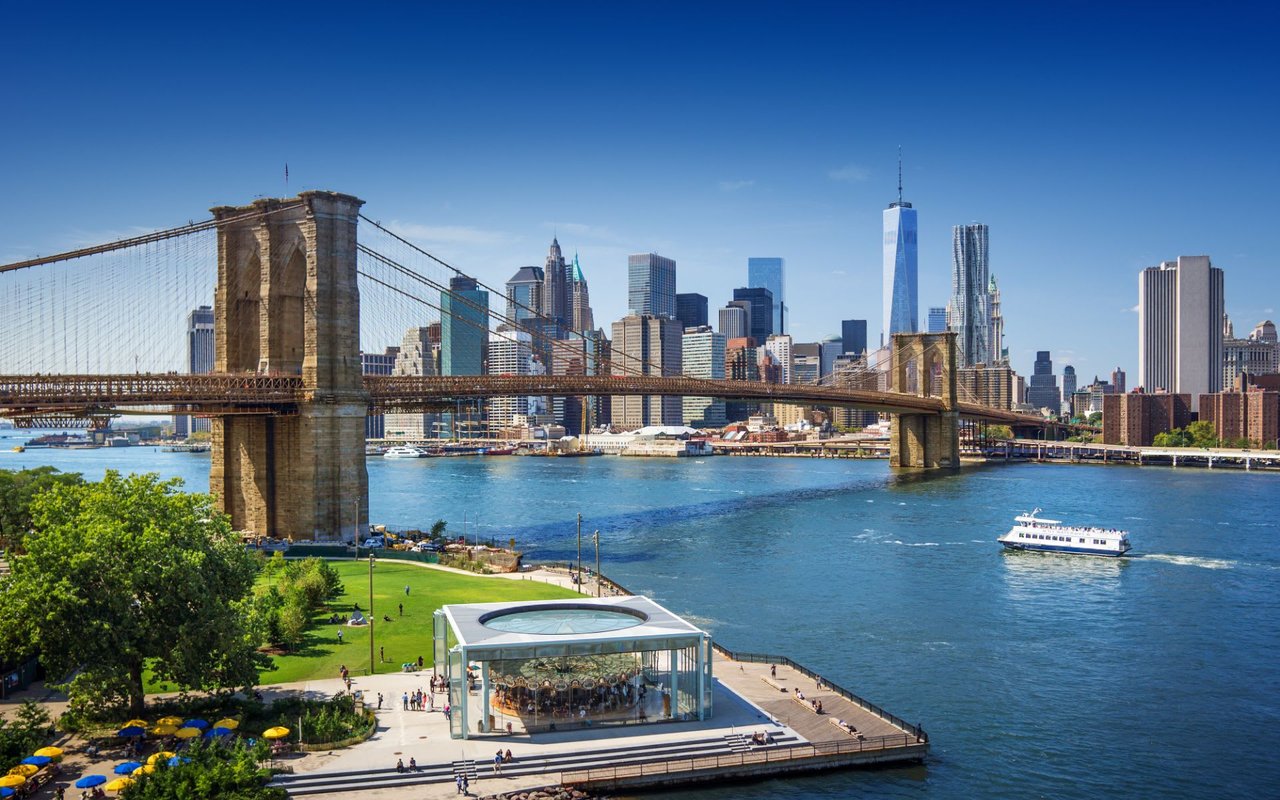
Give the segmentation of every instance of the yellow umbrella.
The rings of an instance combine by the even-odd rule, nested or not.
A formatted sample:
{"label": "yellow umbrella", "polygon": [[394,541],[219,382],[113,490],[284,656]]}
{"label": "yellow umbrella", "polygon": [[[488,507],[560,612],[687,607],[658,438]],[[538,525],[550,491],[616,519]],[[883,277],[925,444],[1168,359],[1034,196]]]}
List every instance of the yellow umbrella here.
{"label": "yellow umbrella", "polygon": [[60,758],[63,754],[63,750],[60,748],[52,746],[47,746],[39,749],[34,752],[33,755],[48,757],[54,759]]}
{"label": "yellow umbrella", "polygon": [[9,774],[21,776],[25,778],[33,775],[38,772],[40,768],[32,764],[18,764],[9,770]]}
{"label": "yellow umbrella", "polygon": [[134,779],[127,777],[120,777],[109,782],[103,787],[107,791],[119,791],[131,785],[135,782]]}
{"label": "yellow umbrella", "polygon": [[131,774],[135,776],[146,774],[151,774],[155,772],[156,768],[155,764],[146,764],[135,769]]}
{"label": "yellow umbrella", "polygon": [[173,735],[181,739],[188,739],[200,736],[201,732],[200,729],[192,727],[185,727],[176,731]]}
{"label": "yellow umbrella", "polygon": [[291,729],[281,726],[277,726],[268,729],[263,732],[263,737],[269,739],[278,739],[289,735]]}
{"label": "yellow umbrella", "polygon": [[173,735],[180,729],[173,724],[159,724],[149,729],[149,733],[156,736],[168,736]]}
{"label": "yellow umbrella", "polygon": [[226,728],[229,730],[233,730],[237,728],[239,724],[237,720],[229,718],[224,718],[214,723],[213,727],[221,727]]}
{"label": "yellow umbrella", "polygon": [[162,760],[166,760],[176,755],[174,752],[168,751],[160,751],[149,756],[147,762],[148,765],[153,765]]}
{"label": "yellow umbrella", "polygon": [[122,727],[135,726],[145,728],[149,725],[145,720],[137,719],[132,719],[126,723]]}
{"label": "yellow umbrella", "polygon": [[172,725],[176,727],[180,726],[184,720],[182,717],[172,716],[167,716],[157,720],[157,725]]}
{"label": "yellow umbrella", "polygon": [[19,774],[11,774],[0,777],[0,787],[7,787],[14,788],[19,787],[26,783],[27,778]]}

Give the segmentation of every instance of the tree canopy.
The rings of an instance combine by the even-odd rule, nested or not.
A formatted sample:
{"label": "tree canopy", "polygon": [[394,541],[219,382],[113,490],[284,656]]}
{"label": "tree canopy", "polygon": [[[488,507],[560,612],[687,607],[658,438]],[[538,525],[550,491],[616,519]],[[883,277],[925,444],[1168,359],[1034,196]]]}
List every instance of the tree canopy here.
{"label": "tree canopy", "polygon": [[17,471],[0,470],[0,549],[9,552],[21,552],[22,540],[31,527],[30,504],[36,495],[55,485],[68,485],[84,483],[79,473],[62,473],[52,466],[41,466],[36,468]]}
{"label": "tree canopy", "polygon": [[31,501],[32,528],[23,541],[25,551],[11,560],[11,575],[0,583],[0,656],[36,652],[51,676],[65,678],[73,710],[127,709],[137,715],[144,709],[143,672],[149,666],[158,678],[188,689],[248,688],[256,682],[258,632],[247,630],[248,608],[257,563],[233,535],[228,518],[216,510],[210,495],[182,493],[180,480],[161,481],[155,474],[123,477],[111,470],[100,483],[57,484]]}

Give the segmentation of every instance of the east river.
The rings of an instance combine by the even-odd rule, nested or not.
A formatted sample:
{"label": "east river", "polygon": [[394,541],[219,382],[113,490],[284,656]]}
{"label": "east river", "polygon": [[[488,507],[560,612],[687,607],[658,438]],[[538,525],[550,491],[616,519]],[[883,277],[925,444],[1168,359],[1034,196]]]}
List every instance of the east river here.
{"label": "east river", "polygon": [[[371,519],[396,527],[424,527],[443,517],[451,530],[500,540],[514,538],[533,560],[566,560],[576,556],[575,514],[582,512],[587,564],[594,560],[589,533],[600,530],[603,572],[707,628],[729,649],[784,653],[929,731],[934,750],[925,767],[848,772],[686,793],[690,798],[920,798],[1275,797],[1280,771],[1280,475],[1163,468],[1029,465],[977,468],[937,478],[892,476],[885,462],[716,457],[701,460],[472,458],[369,461]],[[1136,557],[1122,560],[1001,552],[993,539],[1008,529],[1015,514],[1040,505],[1054,519],[1130,529]],[[97,479],[107,467],[181,477],[195,490],[207,489],[208,455],[162,453],[152,448],[9,452],[6,439],[0,469],[47,463]]]}

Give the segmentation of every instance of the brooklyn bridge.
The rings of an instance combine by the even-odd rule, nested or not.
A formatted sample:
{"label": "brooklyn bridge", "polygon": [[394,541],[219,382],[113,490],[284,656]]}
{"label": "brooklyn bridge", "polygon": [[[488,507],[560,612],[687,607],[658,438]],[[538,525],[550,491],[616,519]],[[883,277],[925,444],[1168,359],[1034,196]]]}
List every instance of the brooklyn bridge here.
{"label": "brooklyn bridge", "polygon": [[[287,199],[261,199],[245,206],[214,208],[208,220],[0,266],[0,301],[5,309],[0,359],[0,414],[25,427],[63,426],[123,414],[190,414],[212,418],[211,488],[237,528],[286,538],[335,539],[358,507],[357,525],[368,519],[363,420],[370,414],[445,409],[489,398],[525,395],[568,397],[684,396],[864,409],[892,415],[891,462],[896,467],[934,469],[958,466],[960,420],[1001,423],[1024,429],[1048,426],[1044,419],[966,401],[957,394],[954,334],[895,334],[887,392],[824,378],[813,384],[709,379],[665,373],[655,365],[613,353],[579,374],[370,376],[361,373],[361,343],[386,342],[410,326],[432,320],[483,329],[515,322],[501,309],[489,310],[450,285],[465,274],[361,213],[361,199],[318,190]],[[175,370],[184,341],[174,322],[198,303],[213,305],[214,372],[188,375]]]}

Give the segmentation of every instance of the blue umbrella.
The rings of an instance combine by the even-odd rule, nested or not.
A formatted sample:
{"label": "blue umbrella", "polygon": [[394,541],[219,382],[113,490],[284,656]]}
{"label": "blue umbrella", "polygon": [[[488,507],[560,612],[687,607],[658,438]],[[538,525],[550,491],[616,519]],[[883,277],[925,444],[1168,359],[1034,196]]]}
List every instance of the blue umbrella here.
{"label": "blue umbrella", "polygon": [[34,755],[23,759],[21,763],[33,765],[39,767],[43,767],[50,763],[53,760],[47,756],[38,756]]}
{"label": "blue umbrella", "polygon": [[182,727],[191,727],[203,730],[209,728],[210,724],[205,720],[196,718],[187,720],[183,723]]}
{"label": "blue umbrella", "polygon": [[102,775],[90,775],[81,778],[74,783],[75,788],[89,788],[103,784],[108,780]]}
{"label": "blue umbrella", "polygon": [[140,762],[130,761],[119,764],[113,770],[116,775],[130,775],[137,769],[144,765]]}
{"label": "blue umbrella", "polygon": [[174,756],[167,761],[168,766],[172,767],[176,767],[182,764],[189,763],[191,758]]}
{"label": "blue umbrella", "polygon": [[7,798],[11,797],[15,795],[15,791],[11,788],[7,787],[0,787],[0,798]]}
{"label": "blue umbrella", "polygon": [[223,727],[215,727],[205,733],[204,736],[210,738],[215,738],[225,736],[234,732],[231,729]]}
{"label": "blue umbrella", "polygon": [[139,726],[126,726],[118,731],[116,735],[123,737],[137,737],[145,735],[145,729]]}

